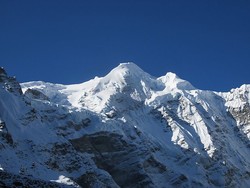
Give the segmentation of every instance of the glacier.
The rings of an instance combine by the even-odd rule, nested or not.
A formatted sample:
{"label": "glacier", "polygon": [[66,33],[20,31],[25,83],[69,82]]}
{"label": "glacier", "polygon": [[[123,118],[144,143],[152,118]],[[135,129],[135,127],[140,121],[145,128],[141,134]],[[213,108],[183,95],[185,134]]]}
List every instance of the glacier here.
{"label": "glacier", "polygon": [[15,78],[8,76],[4,69],[0,67],[0,186],[11,187],[17,186],[36,187],[178,187],[250,187],[250,104],[250,85],[246,84],[226,92],[205,91],[196,88],[189,82],[180,78],[176,74],[169,72],[158,78],[152,76],[133,63],[122,63],[103,77],[97,77],[84,83],[69,85],[57,84],[40,81],[34,81],[19,84]]}

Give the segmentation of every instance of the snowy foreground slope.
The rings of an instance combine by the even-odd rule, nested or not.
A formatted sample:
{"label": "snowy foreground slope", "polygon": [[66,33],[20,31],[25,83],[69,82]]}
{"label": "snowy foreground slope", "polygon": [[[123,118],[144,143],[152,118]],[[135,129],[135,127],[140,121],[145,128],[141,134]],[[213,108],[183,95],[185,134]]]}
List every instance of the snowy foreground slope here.
{"label": "snowy foreground slope", "polygon": [[124,63],[113,69],[106,77],[96,78],[84,83],[72,85],[66,85],[47,83],[40,81],[19,84],[14,78],[8,76],[4,70],[0,68],[0,187],[116,187],[239,187],[250,187],[250,85],[245,85],[226,93],[199,90],[195,88],[188,82],[181,79],[173,73],[168,73],[164,76],[155,78],[146,73],[133,63]]}

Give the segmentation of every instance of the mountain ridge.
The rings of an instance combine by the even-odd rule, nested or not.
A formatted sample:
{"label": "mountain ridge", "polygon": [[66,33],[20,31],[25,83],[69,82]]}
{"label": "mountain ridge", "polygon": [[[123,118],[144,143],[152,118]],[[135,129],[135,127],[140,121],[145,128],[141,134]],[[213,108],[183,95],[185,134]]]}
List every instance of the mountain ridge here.
{"label": "mountain ridge", "polygon": [[16,80],[8,77],[4,69],[0,69],[0,136],[0,167],[1,177],[9,177],[0,181],[0,185],[13,186],[15,181],[24,185],[33,187],[45,185],[47,181],[55,187],[188,187],[250,187],[250,163],[249,159],[250,137],[250,85],[244,85],[229,92],[223,92],[205,91],[194,88],[189,82],[181,79],[173,73],[168,73],[164,76],[157,78],[150,75],[133,63],[124,63],[119,65],[103,77],[97,77],[84,83],[71,85],[54,84],[38,81],[19,84]]}

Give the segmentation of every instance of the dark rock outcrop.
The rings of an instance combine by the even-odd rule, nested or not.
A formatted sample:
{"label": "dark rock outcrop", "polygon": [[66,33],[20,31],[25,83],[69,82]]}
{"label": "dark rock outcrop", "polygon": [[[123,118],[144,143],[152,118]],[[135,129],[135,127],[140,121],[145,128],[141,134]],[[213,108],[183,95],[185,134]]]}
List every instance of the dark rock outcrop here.
{"label": "dark rock outcrop", "polygon": [[45,100],[49,101],[49,97],[44,94],[40,91],[33,89],[27,89],[25,92],[25,96],[26,96],[33,99]]}

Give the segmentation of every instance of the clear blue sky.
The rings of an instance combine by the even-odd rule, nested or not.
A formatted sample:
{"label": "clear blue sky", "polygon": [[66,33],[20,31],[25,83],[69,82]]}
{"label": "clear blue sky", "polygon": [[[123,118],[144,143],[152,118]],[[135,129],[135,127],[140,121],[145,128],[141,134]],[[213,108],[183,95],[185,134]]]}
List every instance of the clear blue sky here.
{"label": "clear blue sky", "polygon": [[10,75],[15,75],[20,82],[38,80],[67,84],[84,82],[96,76],[103,76],[121,62],[133,61],[144,70],[154,76],[161,76],[170,71],[189,81],[197,88],[220,91],[226,91],[233,87],[237,87],[245,83],[250,84],[250,0],[188,0],[98,0],[10,0],[0,0],[0,66],[4,67]]}

